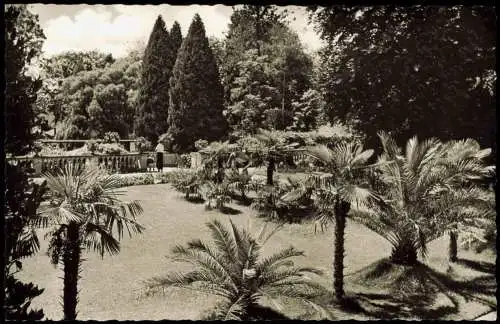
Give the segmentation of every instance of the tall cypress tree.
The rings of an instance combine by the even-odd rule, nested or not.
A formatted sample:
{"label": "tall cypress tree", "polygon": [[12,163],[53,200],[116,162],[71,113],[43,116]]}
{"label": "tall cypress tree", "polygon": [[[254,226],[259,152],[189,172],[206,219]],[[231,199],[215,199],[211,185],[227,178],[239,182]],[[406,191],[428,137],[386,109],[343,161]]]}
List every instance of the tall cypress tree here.
{"label": "tall cypress tree", "polygon": [[173,25],[170,31],[170,36],[172,45],[175,55],[176,57],[182,44],[182,36],[180,24],[176,21],[174,21]]}
{"label": "tall cypress tree", "polygon": [[191,24],[187,35],[180,48],[171,79],[169,117],[169,137],[174,151],[185,152],[194,149],[194,142],[198,139],[204,139],[210,141],[221,139],[225,135],[227,128],[227,123],[222,113],[223,109],[223,89],[215,59],[206,36],[204,26],[200,16],[196,14]]}
{"label": "tall cypress tree", "polygon": [[152,142],[156,142],[159,135],[166,132],[168,127],[167,121],[169,101],[168,94],[169,84],[169,80],[172,74],[172,69],[175,62],[175,58],[172,46],[167,29],[160,14],[155,23],[146,48],[142,64],[142,69],[134,129],[136,135],[145,137]]}

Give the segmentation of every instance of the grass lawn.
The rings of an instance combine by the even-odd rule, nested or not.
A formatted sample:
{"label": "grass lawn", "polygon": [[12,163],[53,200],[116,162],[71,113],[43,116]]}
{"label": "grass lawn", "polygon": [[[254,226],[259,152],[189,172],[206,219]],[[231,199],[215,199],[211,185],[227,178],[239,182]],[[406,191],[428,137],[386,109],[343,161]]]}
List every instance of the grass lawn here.
{"label": "grass lawn", "polygon": [[[147,228],[142,235],[130,238],[126,236],[121,242],[121,253],[115,256],[105,256],[103,260],[96,253],[85,253],[79,289],[78,320],[158,320],[163,319],[178,320],[182,319],[195,320],[206,314],[217,300],[213,297],[188,290],[170,289],[163,294],[144,298],[142,280],[171,271],[189,270],[190,264],[174,263],[165,258],[175,244],[183,244],[194,238],[210,239],[204,222],[216,218],[226,221],[230,217],[236,224],[245,225],[251,220],[253,232],[258,231],[264,222],[249,208],[234,204],[230,207],[240,210],[240,214],[228,216],[215,211],[204,211],[204,205],[186,202],[169,184],[157,184],[122,188],[126,192],[125,199],[137,199],[141,201],[145,211],[139,222]],[[311,223],[299,224],[288,224],[269,241],[264,248],[264,255],[292,245],[306,252],[306,257],[296,259],[299,264],[321,268],[325,271],[325,275],[317,280],[327,287],[331,287],[332,275],[332,230],[315,234]],[[384,239],[357,223],[348,222],[346,232],[346,291],[349,295],[355,292],[365,294],[364,299],[375,304],[377,296],[371,296],[371,283],[367,282],[362,285],[351,280],[361,271],[388,255],[391,247]],[[51,265],[49,259],[45,254],[47,250],[47,241],[42,239],[42,250],[38,255],[24,261],[23,270],[19,276],[22,280],[32,281],[46,291],[33,300],[32,307],[42,307],[48,319],[59,320],[63,316],[60,304],[62,291],[62,271]],[[476,279],[481,276],[494,276],[495,255],[486,253],[477,255],[472,252],[459,251],[459,256],[472,262],[459,264],[448,270],[446,237],[432,242],[426,263],[439,273],[452,272],[454,278]],[[471,319],[487,312],[488,306],[473,300],[461,300],[459,312],[454,314],[441,314],[444,319]],[[337,319],[367,319],[377,317],[380,313],[371,306],[366,312],[331,309]],[[283,313],[292,317],[302,316],[308,309],[293,303],[283,303]],[[380,307],[390,305],[389,294],[385,300],[380,296]],[[402,311],[397,313],[392,305],[393,316],[413,317]],[[495,296],[487,298],[496,306]],[[40,230],[41,240],[46,231]],[[384,290],[377,288],[379,293]]]}

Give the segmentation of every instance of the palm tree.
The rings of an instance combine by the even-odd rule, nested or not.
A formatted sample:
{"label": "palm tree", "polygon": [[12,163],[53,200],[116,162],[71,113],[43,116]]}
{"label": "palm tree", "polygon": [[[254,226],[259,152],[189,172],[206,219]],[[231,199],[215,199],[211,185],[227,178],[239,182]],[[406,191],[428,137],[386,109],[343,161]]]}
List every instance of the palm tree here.
{"label": "palm tree", "polygon": [[216,170],[215,175],[210,179],[218,183],[222,183],[224,179],[225,174],[224,169],[228,167],[228,163],[230,155],[236,151],[237,147],[235,144],[230,144],[227,140],[226,142],[222,142],[214,141],[216,142],[211,142],[208,146],[200,150],[200,153],[207,155],[203,163],[203,167],[210,170],[214,169]]}
{"label": "palm tree", "polygon": [[207,176],[206,174],[208,170],[202,168],[194,172],[190,170],[177,170],[170,173],[170,181],[173,187],[180,192],[185,194],[185,199],[189,200],[193,199],[191,195],[195,195],[199,196],[199,190],[203,182]]}
{"label": "palm tree", "polygon": [[[248,198],[246,194],[252,187],[251,182],[251,178],[248,172],[248,164],[240,172],[236,167],[232,167],[226,175],[226,178],[229,184],[229,187],[234,191],[238,191],[240,194],[240,198],[244,203],[248,203]],[[235,161],[234,159],[231,161]]]}
{"label": "palm tree", "polygon": [[[319,210],[318,216],[321,223],[334,222],[334,236],[333,287],[337,301],[342,301],[344,294],[343,274],[344,264],[344,240],[346,221],[351,208],[360,208],[368,206],[380,200],[378,196],[370,190],[368,185],[364,180],[363,175],[367,161],[373,155],[373,150],[363,150],[362,145],[355,143],[336,144],[332,150],[323,145],[307,148],[306,153],[320,161],[323,165],[325,173],[321,175],[313,175],[316,199],[315,204]],[[281,198],[286,201],[295,200],[308,190],[299,187],[298,191],[292,191]]]}
{"label": "palm tree", "polygon": [[64,271],[63,306],[65,320],[75,320],[77,315],[76,311],[78,290],[78,282],[82,259],[81,256],[84,249],[91,249],[99,252],[102,257],[105,252],[112,254],[118,253],[120,248],[119,241],[123,235],[124,226],[130,234],[142,232],[143,227],[135,221],[136,217],[142,213],[142,208],[138,201],[126,202],[119,199],[120,192],[116,190],[120,185],[120,179],[115,175],[107,175],[103,170],[96,168],[76,168],[71,163],[56,173],[44,175],[55,206],[45,211],[41,217],[55,226],[47,235],[51,237],[48,253],[54,265],[61,263]]}
{"label": "palm tree", "polygon": [[276,164],[278,160],[281,160],[292,152],[297,150],[298,143],[288,143],[288,139],[285,132],[279,131],[271,131],[261,129],[251,138],[245,138],[240,141],[240,143],[245,149],[249,153],[253,154],[254,160],[257,164],[267,161],[267,185],[273,185],[273,175],[276,168]]}
{"label": "palm tree", "polygon": [[312,274],[321,274],[320,270],[314,268],[294,266],[291,258],[303,256],[303,252],[291,247],[280,251],[264,259],[260,258],[260,252],[262,247],[273,234],[278,230],[279,226],[268,232],[265,225],[256,237],[252,236],[247,230],[237,228],[230,219],[229,229],[217,220],[211,220],[207,225],[214,243],[210,245],[198,239],[192,240],[185,246],[176,246],[173,250],[173,260],[192,263],[196,268],[186,273],[171,273],[167,275],[146,280],[147,295],[163,290],[168,287],[182,287],[223,297],[224,301],[218,308],[218,318],[226,320],[244,320],[253,318],[252,310],[259,309],[258,302],[262,297],[266,297],[275,302],[279,297],[297,298],[311,304],[316,308],[323,309],[311,301],[311,298],[324,294],[325,290],[322,286],[313,282],[307,275]]}
{"label": "palm tree", "polygon": [[[481,190],[473,186],[464,186],[466,180],[483,176],[491,169],[484,169],[476,161],[458,160],[453,161],[445,156],[450,156],[449,147],[436,139],[429,139],[421,142],[415,137],[408,140],[404,155],[393,139],[388,134],[381,132],[379,136],[384,150],[377,163],[377,173],[375,184],[377,191],[383,194],[385,202],[376,208],[355,210],[354,217],[389,241],[393,247],[391,261],[398,264],[417,265],[418,251],[424,258],[428,242],[442,235],[445,229],[470,216],[480,213],[488,199]],[[456,247],[452,242],[450,253],[456,253]],[[450,237],[454,243],[454,234]]]}
{"label": "palm tree", "polygon": [[[495,198],[493,190],[484,189],[481,185],[484,178],[490,182],[495,172],[495,166],[485,165],[484,159],[491,154],[491,148],[481,150],[478,142],[471,139],[464,140],[455,140],[447,142],[442,148],[441,153],[442,164],[447,168],[456,171],[456,175],[453,178],[453,184],[456,189],[453,193],[453,202],[446,202],[449,216],[448,224],[450,241],[449,248],[449,260],[455,263],[458,259],[458,237],[460,232],[469,236],[475,237],[481,240],[476,233],[481,230],[485,230],[490,224],[495,222]],[[450,206],[455,206],[451,210]]]}

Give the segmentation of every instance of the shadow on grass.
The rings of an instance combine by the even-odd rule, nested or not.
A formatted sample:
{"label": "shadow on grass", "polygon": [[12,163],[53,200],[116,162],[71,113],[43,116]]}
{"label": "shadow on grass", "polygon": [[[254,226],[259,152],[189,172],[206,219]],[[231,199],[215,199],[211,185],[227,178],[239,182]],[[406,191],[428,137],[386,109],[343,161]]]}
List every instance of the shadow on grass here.
{"label": "shadow on grass", "polygon": [[202,204],[206,201],[200,196],[192,196],[188,197],[184,197],[185,200],[192,203],[198,204]]}
{"label": "shadow on grass", "polygon": [[[265,321],[290,320],[290,318],[283,314],[271,308],[259,305],[250,308],[247,315],[241,320],[246,321]],[[222,321],[216,314],[216,310],[212,310],[209,314],[201,318],[204,321]]]}
{"label": "shadow on grass", "polygon": [[240,210],[232,208],[227,206],[223,206],[220,210],[220,212],[226,215],[237,215],[243,213]]}
{"label": "shadow on grass", "polygon": [[290,318],[279,312],[271,308],[259,305],[259,306],[251,308],[249,311],[248,318],[244,319],[247,320],[253,321],[266,320],[290,320]]}
{"label": "shadow on grass", "polygon": [[342,307],[345,311],[358,312],[372,317],[384,319],[409,318],[432,319],[441,319],[447,315],[458,313],[460,309],[460,299],[478,302],[496,309],[496,303],[489,298],[496,296],[496,279],[494,275],[487,275],[468,280],[457,280],[446,274],[438,272],[424,264],[420,263],[413,266],[405,266],[393,264],[388,259],[383,259],[351,275],[350,280],[359,285],[366,285],[368,289],[357,292],[356,297],[351,299]]}
{"label": "shadow on grass", "polygon": [[233,199],[235,202],[235,203],[241,206],[250,206],[252,203],[252,199],[250,198],[242,199],[241,197],[233,198]]}
{"label": "shadow on grass", "polygon": [[496,265],[493,263],[477,261],[470,260],[464,259],[458,259],[457,264],[461,264],[474,270],[482,272],[491,274],[495,274],[496,272]]}

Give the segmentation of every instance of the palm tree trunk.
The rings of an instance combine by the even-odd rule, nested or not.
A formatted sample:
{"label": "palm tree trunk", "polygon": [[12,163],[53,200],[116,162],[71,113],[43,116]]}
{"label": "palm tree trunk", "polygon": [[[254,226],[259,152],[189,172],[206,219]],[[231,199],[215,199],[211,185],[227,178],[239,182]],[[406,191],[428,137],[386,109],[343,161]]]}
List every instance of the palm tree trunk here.
{"label": "palm tree trunk", "polygon": [[333,285],[335,296],[338,301],[342,300],[344,296],[343,281],[344,260],[345,246],[344,248],[345,241],[344,234],[345,236],[346,219],[347,213],[350,207],[348,203],[337,201],[335,208],[335,218],[334,241],[334,257],[333,264],[334,272]]}
{"label": "palm tree trunk", "polygon": [[63,257],[64,275],[63,300],[64,320],[76,320],[76,308],[78,300],[77,282],[78,284],[81,250],[79,236],[79,226],[75,223],[69,223],[67,231],[67,241],[64,252]]}
{"label": "palm tree trunk", "polygon": [[275,162],[274,158],[270,157],[268,161],[267,172],[267,185],[273,185],[273,174],[275,167]]}
{"label": "palm tree trunk", "polygon": [[409,239],[402,239],[397,246],[393,247],[391,255],[391,262],[396,264],[405,265],[409,266],[416,265],[418,261],[418,253],[417,249],[413,243],[411,235],[407,235]]}
{"label": "palm tree trunk", "polygon": [[457,254],[458,254],[457,241],[458,236],[457,232],[452,230],[452,231],[449,232],[449,239],[450,237],[449,246],[449,261],[452,262],[457,262],[458,259]]}

